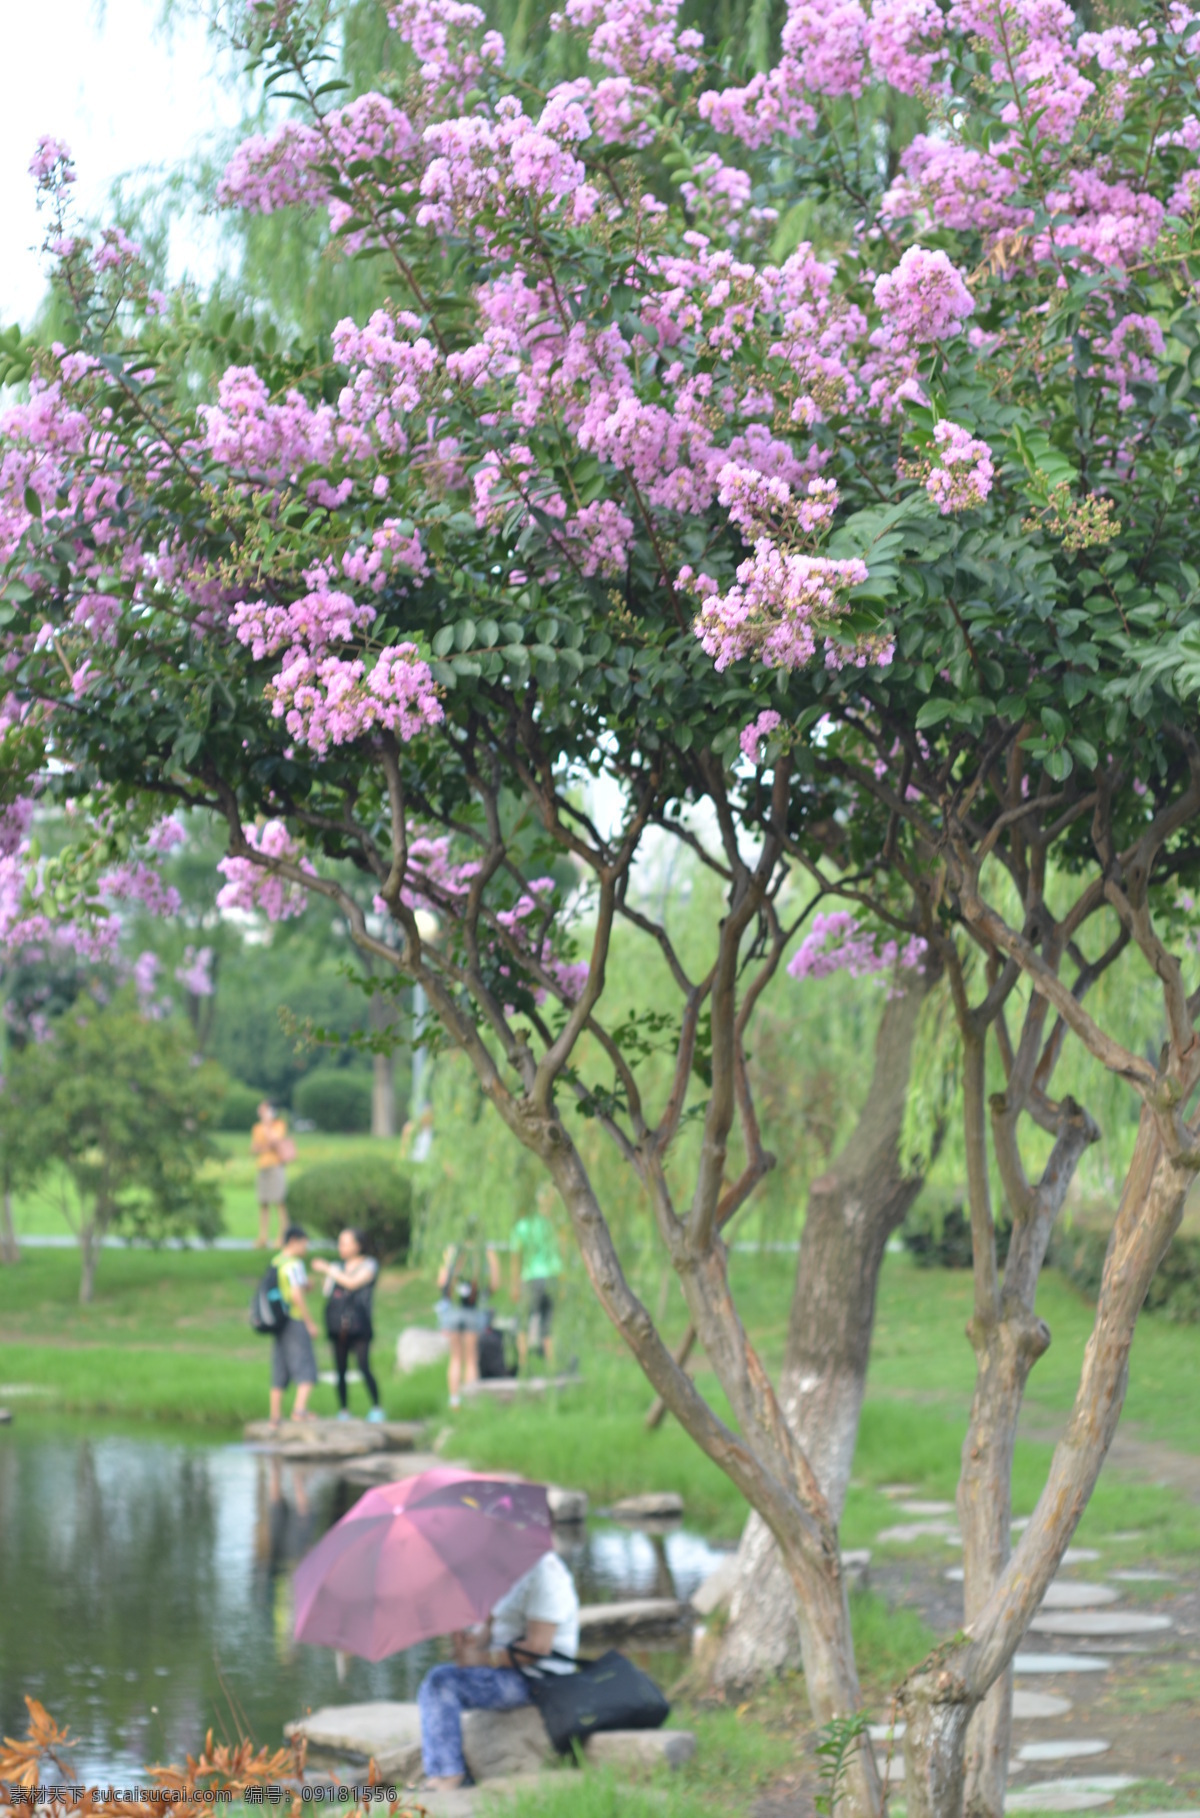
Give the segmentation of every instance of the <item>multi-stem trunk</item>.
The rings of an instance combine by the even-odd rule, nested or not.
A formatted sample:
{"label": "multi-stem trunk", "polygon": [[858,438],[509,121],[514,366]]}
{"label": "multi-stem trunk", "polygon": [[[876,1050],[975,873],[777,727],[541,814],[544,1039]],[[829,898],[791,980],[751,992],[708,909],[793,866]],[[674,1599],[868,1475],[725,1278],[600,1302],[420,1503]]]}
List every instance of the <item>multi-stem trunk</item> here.
{"label": "multi-stem trunk", "polygon": [[[780,1395],[787,1418],[813,1469],[834,1520],[840,1521],[858,1432],[881,1263],[889,1236],[898,1228],[921,1187],[922,1175],[904,1169],[901,1142],[916,1025],[931,982],[925,971],[907,974],[885,1005],[876,1042],[871,1083],[853,1132],[831,1166],[810,1188],[791,1309]],[[714,1665],[714,1679],[723,1686],[748,1686],[801,1662],[801,1630],[791,1585],[771,1532],[757,1514],[750,1515],[742,1537],[728,1627]]]}
{"label": "multi-stem trunk", "polygon": [[1186,1195],[1197,1171],[1195,1154],[1168,1153],[1153,1111],[1143,1110],[1138,1137],[1108,1251],[1092,1333],[1086,1347],[1080,1381],[1068,1427],[1055,1449],[1046,1485],[1020,1542],[962,1637],[943,1646],[907,1680],[900,1696],[908,1726],[905,1741],[907,1807],[911,1818],[957,1818],[963,1808],[970,1722],[992,1686],[1008,1672],[1014,1655],[1059,1566],[1089,1500],[1115,1432],[1127,1388],[1129,1354],[1137,1318],[1151,1280],[1179,1224]]}

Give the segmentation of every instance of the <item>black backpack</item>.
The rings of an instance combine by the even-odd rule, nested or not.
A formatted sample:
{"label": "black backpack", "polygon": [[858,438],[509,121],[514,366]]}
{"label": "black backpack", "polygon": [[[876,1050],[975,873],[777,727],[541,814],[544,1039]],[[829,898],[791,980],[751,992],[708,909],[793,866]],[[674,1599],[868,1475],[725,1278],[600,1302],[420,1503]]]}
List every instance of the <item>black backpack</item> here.
{"label": "black backpack", "polygon": [[372,1297],[374,1281],[355,1289],[347,1289],[335,1284],[326,1301],[326,1329],[328,1337],[335,1342],[355,1343],[373,1336],[372,1313]]}
{"label": "black backpack", "polygon": [[285,1329],[289,1316],[280,1288],[277,1267],[273,1262],[266,1270],[255,1288],[249,1310],[249,1322],[252,1329],[264,1335],[277,1336]]}
{"label": "black backpack", "polygon": [[518,1373],[515,1349],[509,1335],[497,1329],[489,1322],[478,1336],[478,1366],[480,1379],[491,1380],[515,1377]]}

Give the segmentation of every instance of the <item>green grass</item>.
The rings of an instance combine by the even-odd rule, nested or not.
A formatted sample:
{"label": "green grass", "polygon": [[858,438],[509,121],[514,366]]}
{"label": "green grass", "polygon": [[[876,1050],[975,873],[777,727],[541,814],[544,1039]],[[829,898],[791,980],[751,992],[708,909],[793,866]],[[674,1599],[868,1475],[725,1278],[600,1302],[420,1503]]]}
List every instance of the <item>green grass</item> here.
{"label": "green grass", "polygon": [[[256,1167],[249,1149],[249,1134],[221,1132],[214,1138],[221,1157],[210,1165],[207,1173],[220,1181],[223,1195],[225,1235],[254,1239],[259,1227],[255,1183]],[[71,1228],[62,1210],[64,1198],[73,1214],[78,1205],[65,1175],[53,1175],[45,1185],[17,1197],[14,1204],[14,1220],[18,1235],[68,1234]],[[298,1159],[288,1172],[294,1180],[307,1167],[338,1160],[349,1161],[363,1154],[375,1155],[388,1146],[367,1135],[332,1135],[313,1133],[296,1136]]]}
{"label": "green grass", "polygon": [[[247,1327],[246,1308],[262,1259],[248,1252],[104,1251],[94,1305],[77,1306],[78,1262],[73,1251],[27,1249],[16,1269],[0,1269],[0,1383],[34,1389],[43,1406],[231,1428],[264,1412],[270,1346]],[[389,1415],[451,1425],[444,1449],[486,1467],[518,1466],[525,1473],[585,1488],[598,1507],[639,1489],[670,1488],[682,1492],[691,1520],[716,1536],[735,1537],[746,1514],[742,1497],[669,1418],[654,1434],[641,1424],[651,1393],[638,1368],[597,1310],[579,1299],[571,1343],[581,1353],[582,1386],[545,1399],[470,1406],[450,1419],[441,1367],[400,1378],[392,1368],[395,1340],[403,1325],[431,1323],[434,1288],[423,1274],[392,1268],[382,1276],[376,1302],[376,1363]],[[878,1486],[900,1480],[931,1496],[953,1498],[971,1388],[971,1355],[962,1331],[971,1292],[965,1275],[918,1271],[903,1257],[892,1256],[883,1273],[874,1353],[843,1534],[845,1545],[869,1545],[897,1514]],[[1079,1541],[1111,1546],[1113,1558],[1176,1557],[1200,1547],[1200,1512],[1171,1491],[1105,1476],[1082,1522]],[[1161,1394],[1162,1380],[1192,1381],[1200,1354],[1200,1330],[1144,1318],[1133,1351],[1128,1413],[1146,1433],[1200,1453],[1200,1407],[1193,1396]],[[1055,1277],[1045,1280],[1040,1299],[1056,1340],[1032,1379],[1039,1420],[1065,1414],[1090,1325],[1090,1309]],[[772,1257],[734,1255],[732,1269],[739,1306],[769,1369],[779,1368],[792,1275]],[[1014,1460],[1014,1509],[1027,1514],[1037,1499],[1051,1454],[1049,1444],[1021,1441]],[[713,1376],[701,1369],[697,1383],[723,1415],[729,1413]],[[333,1388],[321,1384],[312,1403],[319,1412],[333,1412]],[[668,1337],[675,1338],[684,1313],[673,1304]],[[1137,1542],[1109,1541],[1110,1534],[1141,1529]],[[357,1139],[321,1139],[347,1153]]]}

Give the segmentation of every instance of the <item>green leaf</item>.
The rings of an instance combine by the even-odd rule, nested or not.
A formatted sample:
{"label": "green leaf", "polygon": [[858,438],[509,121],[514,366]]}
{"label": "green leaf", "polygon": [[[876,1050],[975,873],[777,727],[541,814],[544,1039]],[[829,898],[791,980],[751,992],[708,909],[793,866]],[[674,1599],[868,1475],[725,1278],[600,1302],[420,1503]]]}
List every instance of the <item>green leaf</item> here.
{"label": "green leaf", "polygon": [[442,626],[432,639],[431,647],[435,656],[440,657],[447,655],[453,646],[455,638],[455,626]]}
{"label": "green leaf", "polygon": [[954,704],[941,699],[934,699],[923,704],[916,717],[915,726],[917,730],[923,730],[939,725],[951,715]]}
{"label": "green leaf", "polygon": [[465,652],[473,646],[475,640],[476,626],[474,619],[469,617],[460,621],[454,629],[454,641],[458,651]]}
{"label": "green leaf", "polygon": [[26,485],[24,492],[24,502],[26,510],[36,519],[42,519],[42,504],[39,496],[31,485]]}

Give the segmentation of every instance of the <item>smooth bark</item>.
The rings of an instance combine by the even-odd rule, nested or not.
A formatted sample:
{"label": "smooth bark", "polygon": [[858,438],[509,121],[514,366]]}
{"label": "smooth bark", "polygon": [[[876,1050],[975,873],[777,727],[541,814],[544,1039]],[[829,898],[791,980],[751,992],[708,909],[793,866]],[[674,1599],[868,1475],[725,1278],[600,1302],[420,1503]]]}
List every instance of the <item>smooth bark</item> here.
{"label": "smooth bark", "polygon": [[968,1724],[993,1684],[1006,1671],[1059,1566],[1093,1490],[1116,1428],[1127,1388],[1129,1354],[1136,1323],[1148,1286],[1180,1223],[1186,1195],[1200,1164],[1200,1157],[1167,1147],[1154,1110],[1143,1109],[1136,1145],[1109,1246],[1095,1318],[1069,1423],[1054,1452],[1046,1485],[1016,1549],[961,1639],[942,1648],[907,1680],[899,1698],[909,1726],[905,1737],[906,1797],[910,1818],[957,1818],[964,1801]]}
{"label": "smooth bark", "polygon": [[0,1194],[0,1264],[15,1265],[19,1260],[20,1253],[13,1218],[11,1189],[6,1186]]}
{"label": "smooth bark", "polygon": [[[923,972],[904,975],[904,987],[887,1000],[877,1035],[871,1083],[855,1128],[828,1171],[811,1186],[800,1249],[780,1394],[787,1418],[810,1462],[834,1521],[841,1519],[857,1436],[874,1318],[878,1276],[889,1237],[898,1229],[921,1187],[923,1175],[904,1170],[901,1139],[917,1022],[931,982]],[[801,1629],[785,1566],[767,1525],[753,1512],[743,1532],[728,1627],[714,1666],[714,1679],[724,1687],[750,1686],[801,1662]]]}
{"label": "smooth bark", "polygon": [[98,1217],[94,1217],[81,1225],[79,1237],[81,1264],[81,1271],[79,1297],[80,1304],[89,1305],[93,1299],[97,1265],[102,1242],[103,1228]]}

